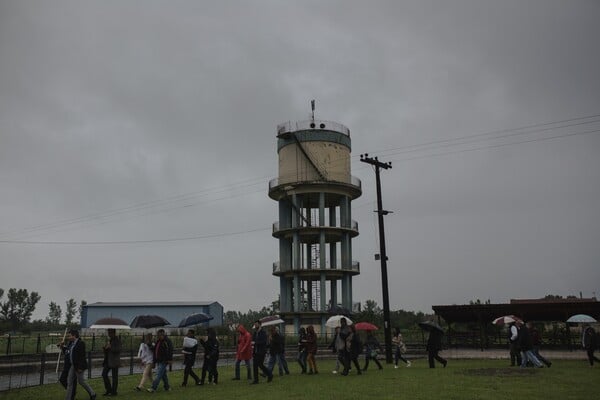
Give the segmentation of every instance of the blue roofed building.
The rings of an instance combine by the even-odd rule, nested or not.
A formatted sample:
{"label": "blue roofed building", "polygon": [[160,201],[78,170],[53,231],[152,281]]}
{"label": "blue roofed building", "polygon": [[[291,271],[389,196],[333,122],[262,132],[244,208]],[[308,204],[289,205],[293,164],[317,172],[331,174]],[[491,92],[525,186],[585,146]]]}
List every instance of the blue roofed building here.
{"label": "blue roofed building", "polygon": [[183,318],[189,315],[197,313],[204,313],[210,315],[215,318],[203,325],[213,327],[223,325],[223,306],[219,303],[215,301],[206,301],[204,302],[98,302],[85,305],[82,310],[81,317],[81,328],[88,328],[96,321],[101,318],[110,317],[119,318],[130,324],[135,317],[139,315],[158,315],[168,320],[172,326],[177,326]]}

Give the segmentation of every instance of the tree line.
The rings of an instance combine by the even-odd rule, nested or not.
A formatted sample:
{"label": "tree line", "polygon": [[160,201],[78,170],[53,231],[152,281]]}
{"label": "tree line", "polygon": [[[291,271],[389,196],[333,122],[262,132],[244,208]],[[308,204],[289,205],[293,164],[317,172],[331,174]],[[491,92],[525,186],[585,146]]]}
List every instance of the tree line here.
{"label": "tree line", "polygon": [[54,329],[64,326],[78,325],[77,319],[81,316],[82,309],[87,304],[85,300],[81,300],[79,304],[72,298],[66,301],[64,314],[61,306],[55,302],[50,302],[48,315],[45,320],[37,320],[31,321],[32,316],[41,298],[38,292],[34,291],[30,292],[26,289],[10,288],[6,294],[6,298],[3,300],[5,293],[4,289],[0,288],[0,332],[5,331],[24,331]]}

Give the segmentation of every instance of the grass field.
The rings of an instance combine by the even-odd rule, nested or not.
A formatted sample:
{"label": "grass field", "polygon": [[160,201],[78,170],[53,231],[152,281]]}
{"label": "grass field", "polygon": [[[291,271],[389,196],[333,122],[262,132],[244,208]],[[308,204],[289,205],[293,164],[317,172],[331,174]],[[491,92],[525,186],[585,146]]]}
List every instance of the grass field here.
{"label": "grass field", "polygon": [[[320,374],[310,376],[298,374],[297,365],[291,365],[291,375],[280,377],[276,375],[272,383],[267,383],[262,377],[260,385],[249,385],[247,381],[232,381],[233,367],[219,368],[220,385],[180,387],[182,372],[173,372],[168,376],[173,390],[165,393],[161,388],[155,393],[142,393],[132,390],[139,380],[139,375],[120,377],[118,398],[125,399],[185,400],[190,399],[229,399],[242,397],[249,400],[278,398],[293,399],[424,399],[561,399],[600,399],[600,365],[590,368],[585,360],[555,360],[551,368],[533,369],[508,368],[506,360],[450,360],[447,368],[428,369],[426,359],[415,360],[411,369],[402,366],[398,369],[385,365],[383,370],[371,369],[360,377],[353,372],[347,377],[331,374],[334,361],[324,361],[319,364]],[[0,393],[0,399],[39,400],[64,398],[65,390],[57,384]],[[101,379],[92,379],[90,383],[101,399],[104,392]],[[79,386],[77,399],[84,400],[89,397]]]}

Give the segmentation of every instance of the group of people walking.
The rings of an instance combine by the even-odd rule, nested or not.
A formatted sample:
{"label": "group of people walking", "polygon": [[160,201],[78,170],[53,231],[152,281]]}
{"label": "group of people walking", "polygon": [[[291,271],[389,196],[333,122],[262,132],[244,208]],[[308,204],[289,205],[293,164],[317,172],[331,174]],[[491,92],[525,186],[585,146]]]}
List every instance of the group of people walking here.
{"label": "group of people walking", "polygon": [[[272,325],[267,333],[259,320],[253,324],[253,333],[249,332],[242,324],[237,327],[238,332],[234,375],[233,380],[241,380],[241,363],[245,365],[247,378],[253,384],[259,384],[259,377],[264,377],[270,383],[273,379],[274,368],[277,363],[280,376],[290,374],[285,354],[285,337]],[[384,350],[372,332],[367,332],[365,344],[361,340],[353,325],[348,325],[346,319],[342,318],[329,348],[338,355],[334,374],[342,367],[341,375],[348,375],[353,365],[358,375],[368,369],[370,361],[374,362],[379,370],[383,368],[377,357]],[[219,376],[217,365],[219,358],[219,343],[214,328],[207,328],[207,340],[196,339],[194,330],[189,329],[183,340],[182,352],[184,365],[182,387],[187,386],[191,377],[195,385],[218,384]],[[139,383],[133,388],[137,391],[156,392],[161,382],[165,391],[172,390],[167,373],[173,360],[173,345],[163,329],[156,331],[156,338],[150,333],[145,334],[137,354],[143,370]],[[92,400],[96,399],[96,394],[87,383],[83,372],[87,367],[85,344],[79,337],[78,331],[72,329],[68,334],[68,342],[60,344],[65,356],[65,367],[60,381],[67,390],[64,400],[74,400],[77,382],[86,390]],[[104,396],[117,396],[121,348],[121,342],[114,329],[109,329],[107,343],[103,346],[104,354],[102,376],[105,389]],[[299,334],[297,361],[300,366],[302,374],[313,375],[319,373],[316,360],[317,348],[317,335],[312,325],[305,328],[301,328]],[[403,355],[407,349],[397,328],[393,340],[395,347],[395,369],[400,359],[409,367],[411,363]],[[199,345],[204,349],[204,358],[200,377],[193,370]],[[359,356],[365,352],[365,363],[362,369],[359,363]],[[268,363],[264,364],[268,353]]]}
{"label": "group of people walking", "polygon": [[519,366],[523,368],[530,366],[541,368],[545,366],[549,367],[553,364],[540,354],[541,336],[539,332],[531,322],[524,323],[520,320],[509,324],[508,335],[509,348],[510,354],[511,366]]}

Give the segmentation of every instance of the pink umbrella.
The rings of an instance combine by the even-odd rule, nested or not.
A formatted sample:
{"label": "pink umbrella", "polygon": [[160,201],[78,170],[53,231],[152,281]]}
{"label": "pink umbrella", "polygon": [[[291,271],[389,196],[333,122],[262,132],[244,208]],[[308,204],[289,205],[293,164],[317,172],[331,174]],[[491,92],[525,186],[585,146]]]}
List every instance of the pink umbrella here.
{"label": "pink umbrella", "polygon": [[355,324],[355,329],[358,330],[371,331],[378,330],[378,327],[371,323],[367,322],[359,322]]}

